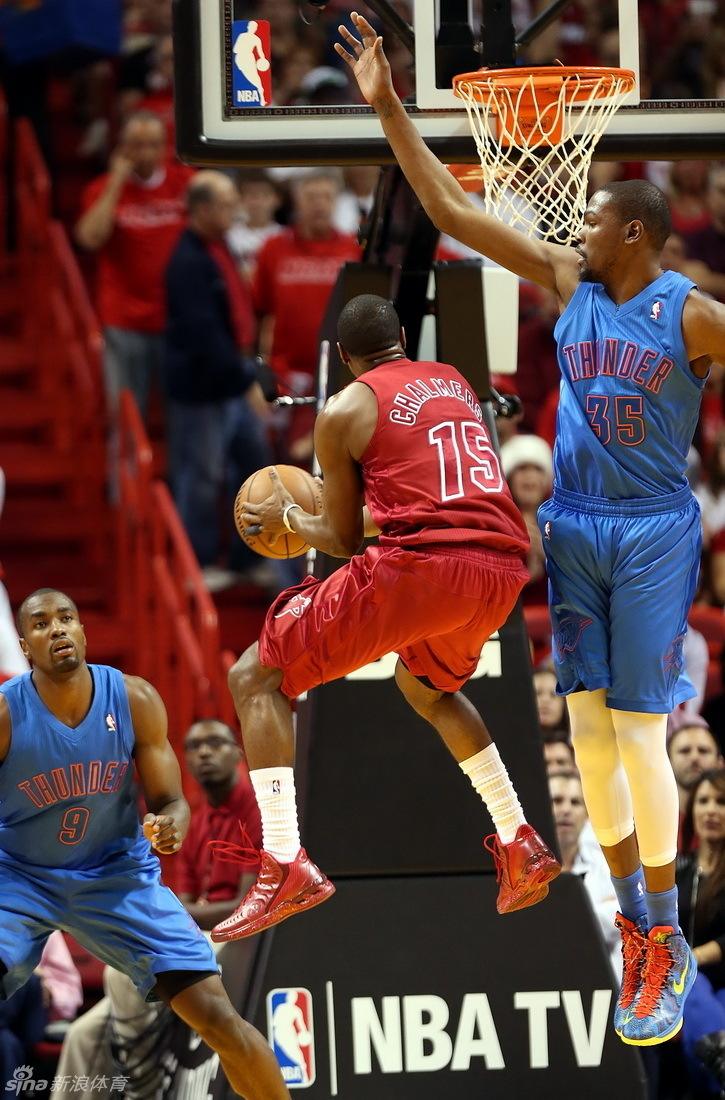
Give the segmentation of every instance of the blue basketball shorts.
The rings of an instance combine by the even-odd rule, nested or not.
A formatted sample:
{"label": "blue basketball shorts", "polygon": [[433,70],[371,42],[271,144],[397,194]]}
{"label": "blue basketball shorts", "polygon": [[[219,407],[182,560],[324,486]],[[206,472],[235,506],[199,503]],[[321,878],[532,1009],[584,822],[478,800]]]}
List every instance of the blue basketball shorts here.
{"label": "blue basketball shorts", "polygon": [[697,586],[702,541],[699,505],[688,488],[665,498],[651,500],[609,501],[584,497],[556,488],[553,497],[539,508],[538,521],[546,554],[552,633],[552,650],[560,695],[605,688],[608,707],[619,710],[660,714],[668,714],[679,704],[696,693],[683,668],[683,648],[689,611]]}
{"label": "blue basketball shorts", "polygon": [[127,975],[147,1000],[157,999],[153,992],[157,975],[165,971],[218,971],[216,960],[208,941],[172,891],[161,884],[159,860],[151,853],[145,858],[127,854],[110,859],[101,867],[87,870],[40,867],[0,860],[0,959],[7,970],[2,979],[2,995],[7,998],[26,981],[38,963],[48,934],[57,928],[70,933],[78,942],[103,962]]}

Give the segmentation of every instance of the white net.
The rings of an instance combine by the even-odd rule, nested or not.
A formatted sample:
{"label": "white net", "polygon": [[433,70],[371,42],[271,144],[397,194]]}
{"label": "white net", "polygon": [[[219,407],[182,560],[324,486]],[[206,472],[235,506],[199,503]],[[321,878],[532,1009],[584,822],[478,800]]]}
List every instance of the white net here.
{"label": "white net", "polygon": [[543,83],[541,70],[529,73],[483,72],[455,78],[455,93],[464,101],[480,158],[486,211],[526,233],[562,244],[570,243],[578,232],[586,206],[588,173],[596,144],[634,83],[634,74],[624,71],[596,70],[576,71],[557,69],[548,84]]}

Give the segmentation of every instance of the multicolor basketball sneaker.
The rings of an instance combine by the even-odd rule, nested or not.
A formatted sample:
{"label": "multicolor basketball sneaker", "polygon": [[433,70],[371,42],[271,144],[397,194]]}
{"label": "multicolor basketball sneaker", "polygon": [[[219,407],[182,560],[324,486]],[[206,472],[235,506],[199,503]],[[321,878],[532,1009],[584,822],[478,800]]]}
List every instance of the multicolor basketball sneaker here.
{"label": "multicolor basketball sneaker", "polygon": [[486,837],[483,843],[494,859],[499,890],[496,904],[498,913],[503,914],[527,908],[544,899],[548,893],[548,885],[561,871],[561,866],[550,849],[536,831],[528,823],[519,827],[513,841],[507,844],[502,843],[496,833]]}
{"label": "multicolor basketball sneaker", "polygon": [[677,1034],[682,1027],[684,1004],[696,977],[697,965],[694,955],[681,932],[675,932],[671,926],[657,926],[651,929],[645,943],[640,990],[631,1009],[623,1017],[619,1036],[628,1045],[652,1046],[665,1042]]}
{"label": "multicolor basketball sneaker", "polygon": [[640,989],[645,956],[646,940],[646,925],[633,922],[617,912],[615,924],[620,932],[622,943],[623,973],[620,991],[615,1006],[613,1021],[615,1031],[620,1035],[623,1025],[629,1016]]}

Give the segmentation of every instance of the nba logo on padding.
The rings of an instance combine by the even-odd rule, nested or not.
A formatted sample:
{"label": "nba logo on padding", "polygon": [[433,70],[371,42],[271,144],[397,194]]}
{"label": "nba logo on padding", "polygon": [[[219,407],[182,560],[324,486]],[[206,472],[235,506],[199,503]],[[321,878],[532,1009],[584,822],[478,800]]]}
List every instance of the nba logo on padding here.
{"label": "nba logo on padding", "polygon": [[272,989],[267,996],[268,1039],[280,1066],[283,1077],[288,1088],[306,1088],[311,1086],[316,1079],[312,998],[308,990],[301,988]]}
{"label": "nba logo on padding", "polygon": [[271,102],[271,71],[270,26],[267,20],[237,20],[232,23],[232,74],[233,105],[237,107],[256,108],[269,106]]}

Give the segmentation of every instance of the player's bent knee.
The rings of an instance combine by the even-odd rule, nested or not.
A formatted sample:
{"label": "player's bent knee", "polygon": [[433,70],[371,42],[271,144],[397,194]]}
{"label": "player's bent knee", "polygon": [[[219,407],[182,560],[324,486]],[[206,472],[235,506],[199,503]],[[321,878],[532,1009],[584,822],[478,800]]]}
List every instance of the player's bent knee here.
{"label": "player's bent knee", "polygon": [[410,706],[421,716],[427,718],[434,714],[437,705],[446,693],[436,689],[428,687],[410,673],[399,659],[395,671],[395,678],[397,686]]}
{"label": "player's bent knee", "polygon": [[238,701],[253,695],[274,691],[280,686],[282,679],[281,671],[264,665],[260,662],[258,652],[258,643],[254,642],[240,657],[228,672],[228,686],[235,700]]}

